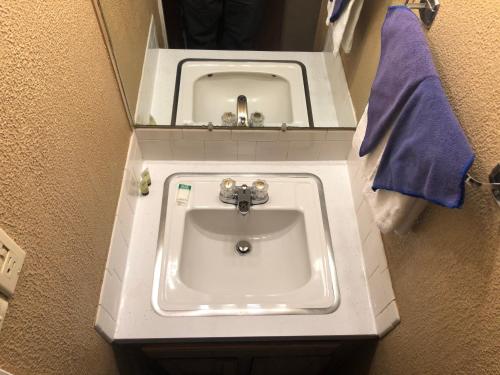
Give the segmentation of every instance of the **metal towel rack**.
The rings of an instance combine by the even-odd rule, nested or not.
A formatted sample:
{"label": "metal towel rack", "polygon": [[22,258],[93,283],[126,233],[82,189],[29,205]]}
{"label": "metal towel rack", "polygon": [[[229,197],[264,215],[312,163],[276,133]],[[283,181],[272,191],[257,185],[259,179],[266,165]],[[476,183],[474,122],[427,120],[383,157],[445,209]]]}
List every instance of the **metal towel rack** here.
{"label": "metal towel rack", "polygon": [[410,2],[410,0],[405,0],[405,6],[411,9],[419,9],[420,17],[422,21],[427,28],[431,27],[433,22],[437,15],[438,11],[440,7],[440,0],[421,0],[418,2]]}
{"label": "metal towel rack", "polygon": [[[405,0],[404,6],[410,9],[418,9],[422,21],[428,30],[432,25],[440,7],[440,0],[418,0],[411,2],[409,0]],[[489,182],[480,181],[469,174],[467,174],[465,181],[470,187],[479,188],[490,187],[495,199],[500,207],[500,164],[498,164],[492,171],[489,176]]]}
{"label": "metal towel rack", "polygon": [[469,174],[467,174],[465,181],[468,185],[475,188],[490,187],[493,195],[498,205],[500,206],[500,162],[492,170],[489,176],[489,182],[480,181],[473,177]]}

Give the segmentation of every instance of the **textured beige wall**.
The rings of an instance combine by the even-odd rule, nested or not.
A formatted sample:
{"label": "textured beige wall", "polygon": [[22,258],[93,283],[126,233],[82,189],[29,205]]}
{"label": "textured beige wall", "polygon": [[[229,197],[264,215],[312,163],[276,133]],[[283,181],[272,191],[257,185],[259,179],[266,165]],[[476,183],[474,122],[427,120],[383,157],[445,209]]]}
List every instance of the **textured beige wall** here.
{"label": "textured beige wall", "polygon": [[91,0],[38,2],[26,0],[1,0],[0,8],[0,225],[27,253],[26,262],[0,334],[0,367],[17,375],[34,374],[112,374],[117,372],[111,347],[94,331],[93,324],[127,149],[130,131],[113,72],[96,18]]}
{"label": "textured beige wall", "polygon": [[[488,191],[472,191],[469,187],[466,197],[465,207],[458,211],[433,206],[427,209],[413,233],[401,238],[393,235],[383,237],[402,323],[378,344],[369,374],[500,374],[500,211]],[[472,171],[477,176],[484,180],[491,169],[500,159],[500,9],[498,0],[486,0],[479,4],[466,0],[443,1],[439,15],[428,35],[435,61],[451,103],[477,155]],[[381,2],[366,2],[353,54],[344,58],[349,83],[358,115],[366,104],[379,56],[379,30],[387,7]]]}
{"label": "textured beige wall", "polygon": [[123,87],[130,112],[134,118],[140,83],[151,17],[154,17],[157,37],[160,46],[164,46],[161,30],[159,24],[159,17],[157,0],[97,0],[104,19],[112,47],[120,77]]}

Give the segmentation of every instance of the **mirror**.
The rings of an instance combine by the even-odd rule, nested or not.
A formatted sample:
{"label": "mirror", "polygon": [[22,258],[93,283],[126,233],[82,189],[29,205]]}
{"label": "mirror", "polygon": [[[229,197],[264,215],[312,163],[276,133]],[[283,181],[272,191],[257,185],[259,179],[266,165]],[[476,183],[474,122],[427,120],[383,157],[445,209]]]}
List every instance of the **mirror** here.
{"label": "mirror", "polygon": [[323,47],[324,36],[318,34],[318,21],[321,10],[322,0],[236,0],[216,1],[184,0],[163,0],[169,48],[187,49],[246,50],[269,51],[321,51]]}
{"label": "mirror", "polygon": [[356,125],[346,83],[340,58],[328,52],[329,29],[326,22],[328,0],[93,0],[108,46],[130,121],[137,127],[166,126],[189,127],[211,127],[300,128],[351,127]]}

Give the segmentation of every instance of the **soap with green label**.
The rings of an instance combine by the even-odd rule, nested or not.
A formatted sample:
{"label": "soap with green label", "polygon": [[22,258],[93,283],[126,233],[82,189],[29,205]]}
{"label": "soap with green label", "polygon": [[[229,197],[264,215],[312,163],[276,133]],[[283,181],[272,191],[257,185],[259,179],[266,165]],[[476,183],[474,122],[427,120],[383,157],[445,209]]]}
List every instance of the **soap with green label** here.
{"label": "soap with green label", "polygon": [[187,205],[190,195],[192,187],[191,185],[187,184],[178,184],[177,194],[176,197],[176,201],[178,205]]}

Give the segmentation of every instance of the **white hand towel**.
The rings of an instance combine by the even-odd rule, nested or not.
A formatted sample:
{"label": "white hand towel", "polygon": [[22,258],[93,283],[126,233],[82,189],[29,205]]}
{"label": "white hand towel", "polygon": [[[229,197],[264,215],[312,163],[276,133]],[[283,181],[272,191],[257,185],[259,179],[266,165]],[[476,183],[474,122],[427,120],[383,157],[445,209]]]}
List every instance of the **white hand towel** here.
{"label": "white hand towel", "polygon": [[351,52],[354,35],[355,29],[357,25],[363,4],[364,4],[364,0],[352,0],[351,3],[353,3],[348,22],[345,28],[344,35],[342,39],[342,49],[347,53]]}
{"label": "white hand towel", "polygon": [[327,17],[325,21],[326,26],[329,26],[331,22],[331,17],[334,9],[335,3],[335,2],[339,0],[335,0],[331,1],[327,1]]}
{"label": "white hand towel", "polygon": [[[349,53],[351,51],[354,33],[364,1],[365,0],[351,0],[339,18],[331,25],[331,29],[333,45],[333,53],[338,55],[341,45],[345,52]],[[330,25],[331,16],[334,8],[335,2],[340,0],[335,0],[327,3],[327,15],[326,24]]]}
{"label": "white hand towel", "polygon": [[[376,191],[372,190],[373,182],[376,175],[379,164],[387,143],[391,131],[389,131],[372,152],[361,159],[361,170],[363,185],[363,194],[372,212],[375,222],[382,233],[386,233],[394,231],[400,234],[403,234],[409,231],[416,220],[428,203],[424,200],[412,197],[395,192],[381,189]],[[353,148],[359,155],[359,150],[365,134],[366,130],[368,116],[368,106],[367,106],[359,122],[353,138]]]}

